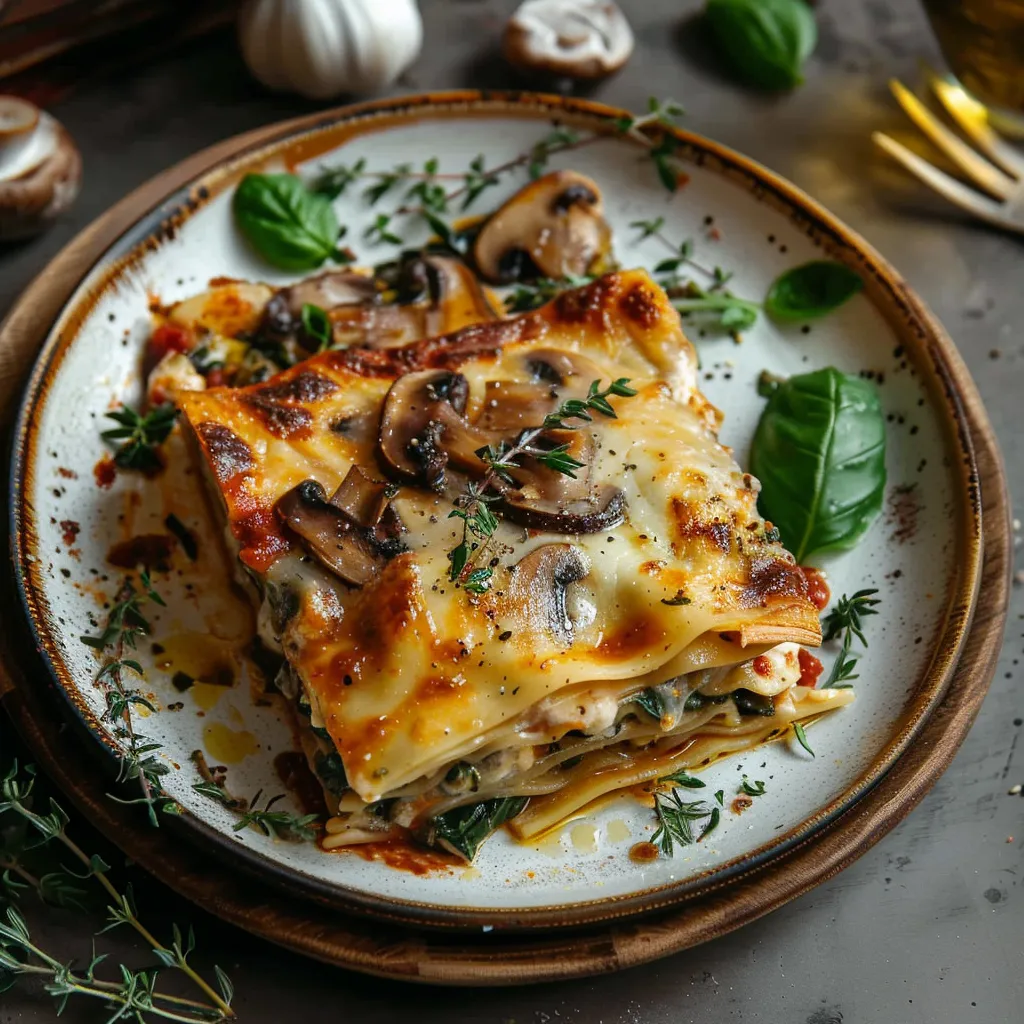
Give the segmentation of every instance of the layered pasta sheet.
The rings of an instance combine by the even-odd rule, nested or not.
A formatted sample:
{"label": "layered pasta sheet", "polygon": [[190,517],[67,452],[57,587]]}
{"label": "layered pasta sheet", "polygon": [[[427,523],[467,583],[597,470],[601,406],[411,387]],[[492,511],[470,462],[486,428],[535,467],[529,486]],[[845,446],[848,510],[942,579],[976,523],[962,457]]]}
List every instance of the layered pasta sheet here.
{"label": "layered pasta sheet", "polygon": [[[697,390],[695,353],[663,291],[641,270],[609,274],[533,312],[397,347],[358,346],[322,353],[258,385],[183,394],[181,403],[240,561],[261,602],[261,634],[288,662],[280,680],[306,724],[306,749],[336,809],[327,845],[363,841],[406,828],[437,842],[435,822],[457,807],[515,797],[516,831],[532,836],[600,795],[751,745],[850,699],[848,691],[819,691],[803,685],[800,646],[820,643],[819,618],[803,573],[756,510],[758,485],[716,438],[721,415]],[[470,538],[470,563],[490,569],[488,588],[467,588],[465,571],[453,584],[452,553],[463,539],[463,520],[451,514],[488,472],[474,446],[478,441],[498,451],[566,401],[625,377],[636,395],[610,398],[615,416],[595,414],[537,443],[566,444],[582,465],[571,478],[525,459],[491,494],[497,525],[492,538]]]}

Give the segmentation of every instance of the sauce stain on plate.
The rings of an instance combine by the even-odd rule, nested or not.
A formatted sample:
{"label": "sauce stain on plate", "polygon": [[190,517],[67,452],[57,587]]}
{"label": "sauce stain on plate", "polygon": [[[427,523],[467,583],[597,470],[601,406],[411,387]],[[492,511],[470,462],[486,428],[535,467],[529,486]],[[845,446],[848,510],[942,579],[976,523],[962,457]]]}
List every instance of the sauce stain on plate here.
{"label": "sauce stain on plate", "polygon": [[574,825],[570,831],[571,842],[575,850],[581,853],[593,853],[597,851],[599,827],[591,822]]}
{"label": "sauce stain on plate", "polygon": [[156,666],[161,671],[172,675],[176,688],[183,691],[189,689],[193,683],[199,682],[224,688],[235,686],[239,673],[239,662],[235,646],[207,633],[182,632],[160,640]]}
{"label": "sauce stain on plate", "polygon": [[606,834],[608,841],[612,843],[618,843],[629,839],[632,833],[629,827],[625,821],[621,819],[614,819],[607,824]]}
{"label": "sauce stain on plate", "polygon": [[218,721],[205,726],[203,733],[204,746],[211,760],[217,763],[232,764],[237,763],[258,750],[259,746],[255,736],[247,730],[234,730]]}

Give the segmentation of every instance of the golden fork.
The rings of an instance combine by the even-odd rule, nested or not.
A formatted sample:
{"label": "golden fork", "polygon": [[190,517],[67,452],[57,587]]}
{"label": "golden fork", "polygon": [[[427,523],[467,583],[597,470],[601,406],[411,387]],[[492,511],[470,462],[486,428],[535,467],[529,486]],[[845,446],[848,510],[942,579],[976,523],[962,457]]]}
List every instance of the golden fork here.
{"label": "golden fork", "polygon": [[931,113],[918,98],[897,80],[890,81],[890,87],[899,104],[919,129],[963,171],[984,193],[968,186],[935,167],[883,132],[873,132],[873,142],[926,185],[960,208],[983,220],[1009,230],[1024,233],[1024,156],[999,137],[989,124],[985,107],[969,96],[959,85],[928,71],[928,84],[952,119],[988,160],[981,156]]}

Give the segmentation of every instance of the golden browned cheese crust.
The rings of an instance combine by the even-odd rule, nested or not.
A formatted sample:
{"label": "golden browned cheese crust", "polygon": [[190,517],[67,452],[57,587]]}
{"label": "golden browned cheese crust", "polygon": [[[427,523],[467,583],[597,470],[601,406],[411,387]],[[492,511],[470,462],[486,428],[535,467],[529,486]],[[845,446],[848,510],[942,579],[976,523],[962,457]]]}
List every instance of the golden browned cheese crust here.
{"label": "golden browned cheese crust", "polygon": [[[601,684],[627,694],[703,665],[736,663],[750,656],[749,644],[820,643],[820,626],[804,575],[756,511],[757,485],[715,437],[721,416],[696,389],[696,357],[664,292],[641,270],[608,275],[533,312],[398,348],[353,348],[319,355],[259,386],[191,393],[181,401],[246,567],[272,586],[291,576],[300,601],[280,640],[342,756],[350,784],[364,800],[376,799],[487,744],[543,698]],[[625,502],[625,521],[603,532],[571,536],[502,523],[489,550],[494,572],[492,589],[476,597],[449,582],[449,553],[461,537],[461,522],[450,518],[452,495],[403,484],[391,503],[403,522],[405,551],[392,558],[368,584],[355,588],[302,556],[304,550],[273,510],[278,499],[305,480],[315,479],[330,496],[355,463],[372,479],[387,479],[377,448],[382,405],[393,382],[406,373],[431,368],[455,369],[469,381],[468,421],[483,415],[488,382],[525,382],[531,352],[566,352],[589,379],[629,378],[637,396],[611,399],[617,417],[594,416],[591,482],[620,488]],[[570,545],[577,565],[562,623],[554,622],[523,582],[527,557],[547,545]]]}

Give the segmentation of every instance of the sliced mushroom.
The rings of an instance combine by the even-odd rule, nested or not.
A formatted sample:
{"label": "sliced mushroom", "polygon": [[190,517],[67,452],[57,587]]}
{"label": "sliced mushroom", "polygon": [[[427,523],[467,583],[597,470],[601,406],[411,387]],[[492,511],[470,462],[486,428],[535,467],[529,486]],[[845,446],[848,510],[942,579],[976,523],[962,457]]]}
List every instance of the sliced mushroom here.
{"label": "sliced mushroom", "polygon": [[[405,253],[400,260],[378,271],[383,282],[389,284],[400,307],[413,307],[421,314],[420,337],[429,337],[454,331],[468,325],[497,319],[498,315],[475,274],[461,260],[431,253]],[[383,294],[386,301],[389,293]]]}
{"label": "sliced mushroom", "polygon": [[350,270],[342,270],[320,274],[277,291],[267,304],[256,335],[262,340],[277,343],[293,340],[306,351],[316,351],[320,344],[319,340],[308,336],[302,325],[302,309],[306,304],[314,305],[328,311],[344,306],[361,307],[377,302],[377,288],[373,278]]}
{"label": "sliced mushroom", "polygon": [[523,71],[591,80],[604,77],[618,70],[628,60],[634,45],[633,33],[621,9],[612,0],[526,0],[515,12],[507,25],[503,41],[503,55],[513,66]]}
{"label": "sliced mushroom", "polygon": [[308,551],[343,580],[355,586],[363,586],[374,578],[386,559],[366,535],[341,511],[327,501],[323,487],[314,480],[306,480],[288,492],[276,503],[275,510],[280,519],[301,538]]}
{"label": "sliced mushroom", "polygon": [[341,484],[330,499],[330,504],[342,512],[345,516],[356,524],[367,529],[376,527],[387,509],[393,492],[389,485],[373,480],[366,476],[357,465],[352,465]]}
{"label": "sliced mushroom", "polygon": [[560,402],[557,390],[550,384],[498,380],[486,382],[483,409],[476,423],[479,428],[511,434],[536,426],[544,421],[545,416],[552,412]]}
{"label": "sliced mushroom", "polygon": [[568,610],[567,591],[571,585],[582,580],[589,574],[590,566],[586,557],[580,549],[570,544],[554,543],[537,548],[513,566],[506,590],[506,600],[509,606],[528,618],[529,622],[537,631],[551,633],[560,643],[571,644],[575,634],[575,624]]}
{"label": "sliced mushroom", "polygon": [[626,504],[624,493],[614,485],[602,484],[587,498],[566,502],[514,492],[505,495],[503,509],[505,518],[529,529],[568,535],[576,535],[603,532],[621,524],[625,520]]}
{"label": "sliced mushroom", "polygon": [[590,179],[574,171],[558,171],[547,174],[526,186],[510,199],[487,221],[477,237],[473,253],[478,272],[489,281],[504,283],[541,276],[556,279],[583,275],[600,266],[609,254],[611,233],[603,214],[603,204],[598,186]]}
{"label": "sliced mushroom", "polygon": [[475,275],[458,260],[417,252],[405,254],[401,260],[379,267],[374,277],[351,270],[324,273],[277,291],[268,304],[256,334],[258,342],[298,346],[298,358],[320,346],[321,340],[309,336],[302,327],[302,307],[311,303],[329,313],[333,346],[366,345],[377,348],[394,347],[498,318],[496,313]]}
{"label": "sliced mushroom", "polygon": [[483,469],[483,464],[476,452],[482,447],[496,442],[499,438],[468,423],[464,417],[468,392],[468,383],[462,374],[441,370],[429,370],[406,374],[395,381],[386,397],[382,412],[378,445],[383,461],[398,475],[440,491],[444,487],[446,467],[450,462],[470,471]]}

